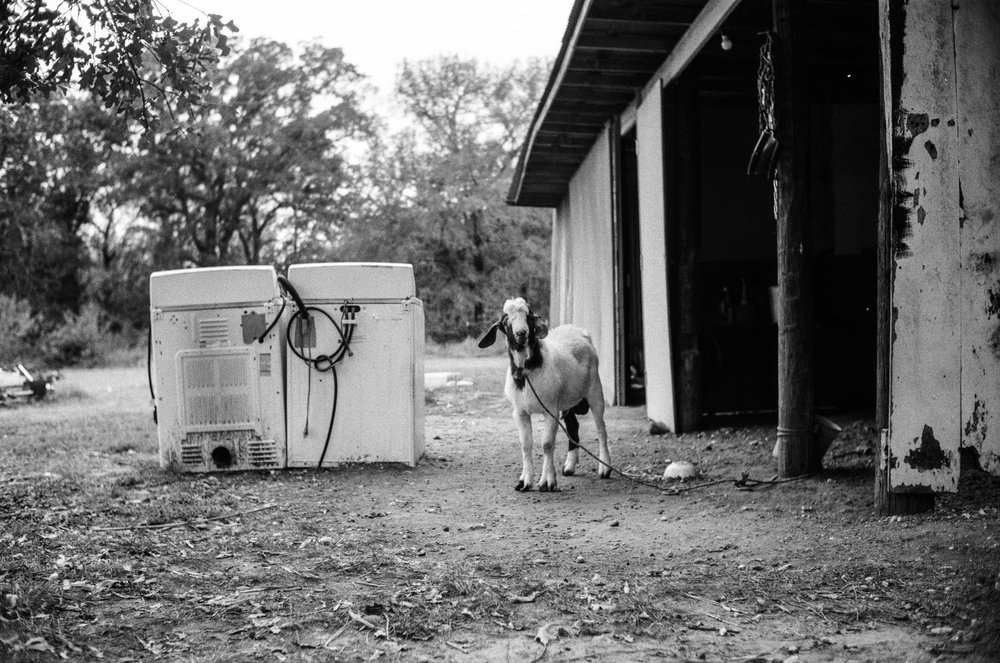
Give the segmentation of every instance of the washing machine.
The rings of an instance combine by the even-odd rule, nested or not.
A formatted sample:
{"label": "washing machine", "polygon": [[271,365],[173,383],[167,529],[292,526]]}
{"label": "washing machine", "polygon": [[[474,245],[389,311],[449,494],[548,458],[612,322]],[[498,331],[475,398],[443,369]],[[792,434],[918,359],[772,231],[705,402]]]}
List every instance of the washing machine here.
{"label": "washing machine", "polygon": [[243,266],[159,271],[150,276],[150,379],[157,423],[161,466],[189,472],[215,472],[285,468],[286,460],[284,388],[285,341],[284,304],[273,267]]}
{"label": "washing machine", "polygon": [[407,264],[369,263],[320,263],[289,266],[287,280],[299,303],[289,304],[288,351],[286,364],[288,467],[329,467],[347,463],[401,463],[414,466],[424,450],[424,385],[423,381],[424,315],[422,302],[417,298],[412,266]]}

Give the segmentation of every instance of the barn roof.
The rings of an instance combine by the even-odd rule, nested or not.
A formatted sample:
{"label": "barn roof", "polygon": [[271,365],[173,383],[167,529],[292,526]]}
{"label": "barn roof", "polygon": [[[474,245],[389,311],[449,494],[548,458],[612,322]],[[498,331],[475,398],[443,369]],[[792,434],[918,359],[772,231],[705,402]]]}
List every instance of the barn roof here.
{"label": "barn roof", "polygon": [[[561,47],[519,156],[506,202],[518,206],[558,207],[568,188],[569,181],[608,122],[628,109],[656,81],[669,81],[692,65],[700,94],[709,98],[741,98],[752,103],[755,98],[759,46],[771,22],[771,0],[576,0],[571,10]],[[855,65],[843,59],[858,39],[877,39],[877,30],[862,34],[852,23],[863,5],[871,5],[870,0],[810,0],[810,64],[820,80],[824,71],[841,73]],[[728,52],[715,46],[723,32],[737,45]],[[857,52],[871,53],[858,47]]]}

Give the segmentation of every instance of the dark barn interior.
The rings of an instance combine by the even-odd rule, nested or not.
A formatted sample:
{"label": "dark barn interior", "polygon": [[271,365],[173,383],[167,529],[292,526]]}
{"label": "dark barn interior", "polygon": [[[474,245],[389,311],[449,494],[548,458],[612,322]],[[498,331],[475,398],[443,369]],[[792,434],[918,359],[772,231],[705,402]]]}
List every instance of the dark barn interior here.
{"label": "dark barn interior", "polygon": [[[761,48],[772,25],[771,0],[743,0],[680,76],[664,90],[664,140],[671,323],[675,346],[696,333],[700,360],[698,374],[679,383],[678,391],[696,389],[700,417],[737,413],[774,412],[777,408],[778,332],[771,306],[777,267],[772,181],[765,175],[747,175],[748,163],[760,133],[758,80],[761,69]],[[819,411],[874,411],[876,386],[876,242],[877,238],[880,72],[876,3],[860,0],[809,0],[805,3],[806,35],[799,42],[808,56],[809,106],[809,186],[814,317],[815,399]],[[635,293],[639,263],[635,133],[626,111],[677,44],[703,5],[697,1],[595,0],[590,6],[556,94],[538,129],[519,204],[557,206],[567,182],[608,120],[621,115],[618,151],[618,256],[623,286],[620,299],[624,404],[642,403],[641,298]],[[680,352],[675,351],[674,376],[685,375],[676,364]]]}

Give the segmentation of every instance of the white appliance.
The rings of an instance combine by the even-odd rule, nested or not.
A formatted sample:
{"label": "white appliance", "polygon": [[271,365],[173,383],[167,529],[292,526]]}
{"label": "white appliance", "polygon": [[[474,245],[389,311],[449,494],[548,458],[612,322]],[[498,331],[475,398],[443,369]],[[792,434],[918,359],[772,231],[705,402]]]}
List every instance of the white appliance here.
{"label": "white appliance", "polygon": [[288,328],[289,344],[286,367],[288,467],[326,467],[343,463],[395,462],[414,466],[424,450],[424,387],[423,380],[424,314],[422,302],[416,298],[412,266],[407,264],[361,263],[322,263],[290,266],[286,276],[309,313],[308,323],[294,305],[289,303],[291,321]]}
{"label": "white appliance", "polygon": [[272,267],[248,266],[165,271],[153,273],[150,279],[151,325],[150,368],[158,430],[161,465],[182,471],[203,472],[285,468],[286,464],[284,385],[285,324],[283,310],[276,273]]}

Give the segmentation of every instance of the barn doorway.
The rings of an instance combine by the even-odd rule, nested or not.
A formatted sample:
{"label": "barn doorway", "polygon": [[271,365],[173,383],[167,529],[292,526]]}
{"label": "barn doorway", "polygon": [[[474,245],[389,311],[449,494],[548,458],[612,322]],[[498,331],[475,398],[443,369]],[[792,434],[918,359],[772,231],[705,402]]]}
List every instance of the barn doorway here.
{"label": "barn doorway", "polygon": [[621,383],[623,387],[621,405],[632,406],[645,404],[646,397],[645,386],[643,337],[642,294],[640,269],[638,162],[636,146],[636,130],[633,128],[620,137],[620,167],[619,171],[620,213],[620,235],[618,263],[621,271],[620,319],[621,323]]}
{"label": "barn doorway", "polygon": [[[746,0],[723,27],[732,41],[727,51],[715,44],[706,47],[683,76],[698,88],[700,207],[696,275],[698,290],[697,312],[701,361],[703,425],[711,426],[732,415],[777,413],[777,327],[771,299],[777,294],[776,229],[771,182],[766,177],[747,175],[748,160],[759,134],[758,77],[762,42],[771,26],[771,3],[764,0]],[[876,3],[806,2],[810,80],[809,178],[815,393],[815,407],[822,413],[874,413],[876,389],[876,256],[879,203],[879,45]]]}

